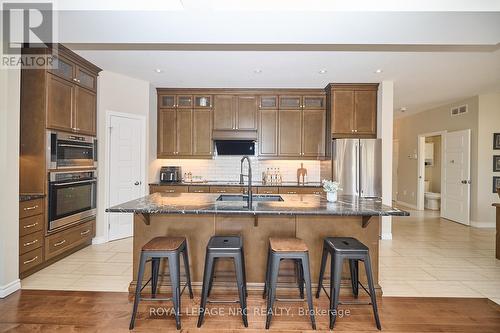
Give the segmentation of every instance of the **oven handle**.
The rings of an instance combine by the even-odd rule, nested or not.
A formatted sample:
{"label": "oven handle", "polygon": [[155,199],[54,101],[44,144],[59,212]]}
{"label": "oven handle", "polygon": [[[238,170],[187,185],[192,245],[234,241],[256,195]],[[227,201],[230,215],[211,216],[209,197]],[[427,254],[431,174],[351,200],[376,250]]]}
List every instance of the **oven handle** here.
{"label": "oven handle", "polygon": [[75,184],[90,183],[94,183],[98,181],[95,179],[91,180],[87,180],[71,182],[59,183],[53,183],[50,185],[57,186],[71,185]]}
{"label": "oven handle", "polygon": [[62,147],[66,147],[83,148],[93,148],[93,145],[91,144],[78,145],[74,144],[58,144],[58,146]]}

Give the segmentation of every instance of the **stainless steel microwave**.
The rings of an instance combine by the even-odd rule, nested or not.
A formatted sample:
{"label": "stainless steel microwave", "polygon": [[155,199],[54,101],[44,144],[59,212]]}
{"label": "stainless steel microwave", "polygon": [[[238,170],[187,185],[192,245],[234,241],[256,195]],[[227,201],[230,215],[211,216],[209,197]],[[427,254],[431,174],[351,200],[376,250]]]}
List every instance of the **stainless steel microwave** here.
{"label": "stainless steel microwave", "polygon": [[97,166],[97,139],[94,137],[69,133],[52,131],[47,131],[47,166],[49,170],[80,168],[93,168]]}

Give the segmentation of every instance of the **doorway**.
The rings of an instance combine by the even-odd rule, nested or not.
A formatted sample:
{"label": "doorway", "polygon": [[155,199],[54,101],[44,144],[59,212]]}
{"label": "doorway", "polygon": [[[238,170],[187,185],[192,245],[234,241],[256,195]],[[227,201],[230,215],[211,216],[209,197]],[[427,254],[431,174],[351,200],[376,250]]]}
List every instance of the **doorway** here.
{"label": "doorway", "polygon": [[[108,141],[107,162],[108,195],[107,206],[111,206],[139,198],[145,194],[145,167],[146,163],[145,154],[145,118],[141,116],[135,115],[118,113],[109,111],[107,114]],[[107,241],[110,241],[133,236],[133,214],[107,213],[108,229]]]}

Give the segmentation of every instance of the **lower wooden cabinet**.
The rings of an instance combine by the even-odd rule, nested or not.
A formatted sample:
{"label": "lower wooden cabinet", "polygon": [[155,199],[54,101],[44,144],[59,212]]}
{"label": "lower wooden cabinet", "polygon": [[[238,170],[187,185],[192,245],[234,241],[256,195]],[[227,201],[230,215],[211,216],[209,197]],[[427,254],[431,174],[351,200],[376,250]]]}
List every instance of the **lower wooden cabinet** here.
{"label": "lower wooden cabinet", "polygon": [[279,193],[282,194],[312,194],[321,195],[323,192],[322,188],[318,187],[280,187],[279,189]]}
{"label": "lower wooden cabinet", "polygon": [[257,193],[260,194],[279,194],[279,187],[275,186],[271,186],[267,187],[258,187],[257,189]]}
{"label": "lower wooden cabinet", "polygon": [[189,186],[188,191],[190,193],[210,193],[210,186]]}
{"label": "lower wooden cabinet", "polygon": [[44,235],[42,231],[40,231],[22,237],[20,238],[19,247],[19,251],[20,255],[24,254],[30,251],[34,250],[43,246],[44,242]]}
{"label": "lower wooden cabinet", "polygon": [[37,199],[19,202],[19,270],[20,274],[40,266],[44,261],[44,236],[45,216],[44,212],[45,202],[44,198]]}
{"label": "lower wooden cabinet", "polygon": [[155,192],[174,193],[188,193],[188,186],[165,185],[164,185],[151,185],[150,188],[150,194],[157,193]]}
{"label": "lower wooden cabinet", "polygon": [[242,193],[246,192],[246,188],[242,187],[234,186],[210,186],[210,192],[213,193],[222,193],[220,194],[227,193]]}
{"label": "lower wooden cabinet", "polygon": [[78,246],[89,242],[95,235],[95,220],[91,220],[71,228],[52,235],[50,235],[45,238],[45,259],[47,260],[57,256]]}
{"label": "lower wooden cabinet", "polygon": [[[150,195],[157,192],[170,193],[217,193],[224,194],[224,193],[231,194],[240,193],[247,194],[247,187],[243,186],[227,186],[219,185],[221,186],[203,185],[191,185],[187,186],[183,185],[150,185]],[[319,195],[323,193],[322,187],[309,187],[299,186],[295,187],[283,186],[256,186],[252,188],[254,194],[315,194]]]}
{"label": "lower wooden cabinet", "polygon": [[19,273],[23,273],[38,266],[43,263],[44,259],[43,258],[43,247],[34,250],[21,255],[20,254],[19,261]]}

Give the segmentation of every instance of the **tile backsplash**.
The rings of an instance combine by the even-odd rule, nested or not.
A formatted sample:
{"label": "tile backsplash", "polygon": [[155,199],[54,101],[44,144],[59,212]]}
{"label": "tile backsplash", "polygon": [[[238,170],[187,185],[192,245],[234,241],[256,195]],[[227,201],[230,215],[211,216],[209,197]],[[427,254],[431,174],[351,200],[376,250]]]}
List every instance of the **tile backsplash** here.
{"label": "tile backsplash", "polygon": [[[181,166],[183,173],[191,172],[195,176],[201,176],[204,180],[215,181],[239,181],[240,169],[240,157],[226,156],[219,156],[215,159],[210,160],[198,159],[155,159],[150,166],[150,182],[155,182],[159,181],[159,173],[161,166]],[[310,160],[258,160],[258,158],[250,157],[253,175],[252,180],[261,182],[263,173],[269,168],[279,168],[285,182],[295,182],[297,179],[297,169],[301,167],[301,162],[308,171],[308,182],[318,182],[321,180],[320,175],[320,161]],[[245,162],[244,173],[247,173],[246,166],[247,162]]]}

